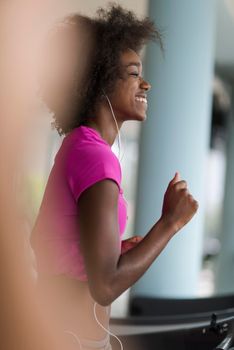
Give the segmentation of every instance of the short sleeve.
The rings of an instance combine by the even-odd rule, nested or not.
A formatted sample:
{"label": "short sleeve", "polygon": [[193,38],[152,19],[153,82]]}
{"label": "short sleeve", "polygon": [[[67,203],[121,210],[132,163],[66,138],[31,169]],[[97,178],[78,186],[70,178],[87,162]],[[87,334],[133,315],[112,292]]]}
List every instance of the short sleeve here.
{"label": "short sleeve", "polygon": [[95,183],[101,180],[106,179],[111,179],[116,182],[119,188],[119,192],[121,189],[121,169],[119,161],[117,157],[112,150],[108,147],[102,145],[98,145],[86,145],[86,147],[77,147],[72,150],[68,158],[67,164],[67,168],[66,173],[68,184],[74,197],[75,201],[77,201],[82,192],[89,187]]}

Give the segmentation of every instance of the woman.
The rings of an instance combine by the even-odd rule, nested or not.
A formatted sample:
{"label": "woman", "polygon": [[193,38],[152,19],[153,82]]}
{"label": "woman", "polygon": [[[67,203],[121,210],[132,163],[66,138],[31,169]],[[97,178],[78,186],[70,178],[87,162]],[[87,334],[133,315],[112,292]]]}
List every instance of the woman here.
{"label": "woman", "polygon": [[[92,19],[74,14],[66,18],[63,25],[52,35],[53,41],[48,45],[50,62],[53,62],[53,52],[60,53],[57,70],[48,65],[49,78],[45,73],[43,99],[54,112],[54,124],[60,135],[65,134],[49,177],[38,216],[31,237],[31,243],[36,253],[39,285],[49,298],[52,311],[60,321],[61,330],[67,330],[66,336],[71,349],[111,349],[108,332],[111,303],[140,278],[155,260],[171,238],[192,218],[198,208],[198,204],[189,192],[185,181],[180,179],[178,172],[171,181],[165,193],[161,217],[144,237],[135,236],[127,240],[122,240],[127,218],[127,204],[124,198],[121,183],[122,176],[120,162],[111,149],[115,139],[123,123],[128,120],[142,121],[146,120],[147,94],[151,86],[142,76],[142,64],[140,53],[145,43],[150,40],[158,40],[162,48],[161,37],[153,22],[146,18],[139,20],[134,14],[117,5],[112,5],[108,10],[100,9],[96,18]],[[84,65],[77,72],[74,86],[74,72],[81,58]],[[55,38],[59,39],[58,51],[51,50],[51,44],[56,42]],[[66,57],[60,57],[65,50]],[[61,72],[61,65],[67,68]],[[79,35],[80,40],[74,40]]]}

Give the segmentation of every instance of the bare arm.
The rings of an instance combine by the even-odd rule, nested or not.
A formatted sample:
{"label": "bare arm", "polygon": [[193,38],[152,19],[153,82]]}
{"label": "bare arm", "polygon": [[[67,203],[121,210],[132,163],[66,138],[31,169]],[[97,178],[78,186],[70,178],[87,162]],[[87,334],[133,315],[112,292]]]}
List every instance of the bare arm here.
{"label": "bare arm", "polygon": [[[166,204],[161,217],[140,242],[132,249],[121,255],[119,249],[118,202],[119,189],[116,183],[110,179],[106,179],[96,183],[82,193],[78,201],[79,219],[81,235],[81,246],[83,251],[90,290],[93,297],[100,305],[108,305],[112,302],[139,279],[154,261],[167,244],[170,239],[180,228],[175,218],[176,214],[182,217],[186,211],[190,210],[186,220],[188,221],[195,211],[193,202],[193,209],[190,208],[188,200],[192,203],[192,198],[188,199],[186,203],[185,183],[181,181],[177,186],[176,191],[176,195],[172,196],[175,189],[169,191],[167,195],[171,202],[171,205]],[[183,199],[179,208],[171,213],[173,205],[178,204],[178,195]]]}
{"label": "bare arm", "polygon": [[174,234],[173,226],[166,222],[164,219],[160,218],[153,226],[147,234],[143,238],[139,243],[125,253],[121,255],[117,263],[117,267],[116,272],[112,280],[111,287],[113,292],[112,297],[113,300],[134,284],[146,271],[158,256],[165,247]]}

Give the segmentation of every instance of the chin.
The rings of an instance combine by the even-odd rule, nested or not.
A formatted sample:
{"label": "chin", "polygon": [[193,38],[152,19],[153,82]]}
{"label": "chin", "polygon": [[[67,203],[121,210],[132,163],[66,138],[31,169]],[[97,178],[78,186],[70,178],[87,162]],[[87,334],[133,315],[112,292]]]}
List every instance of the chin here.
{"label": "chin", "polygon": [[144,112],[139,113],[139,110],[137,114],[137,112],[133,113],[127,115],[126,113],[125,116],[124,120],[129,120],[140,121],[144,121],[147,117],[146,113]]}
{"label": "chin", "polygon": [[135,119],[136,120],[140,121],[144,121],[147,117],[147,115],[145,114],[138,115],[140,114],[138,114]]}

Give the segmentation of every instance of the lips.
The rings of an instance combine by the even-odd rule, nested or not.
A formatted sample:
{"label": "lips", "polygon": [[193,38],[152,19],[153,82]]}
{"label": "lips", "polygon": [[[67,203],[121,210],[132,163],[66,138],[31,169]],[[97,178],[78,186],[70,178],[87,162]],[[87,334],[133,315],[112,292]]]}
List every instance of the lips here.
{"label": "lips", "polygon": [[147,104],[147,102],[146,95],[142,94],[143,95],[137,95],[135,96],[135,100],[142,103]]}

